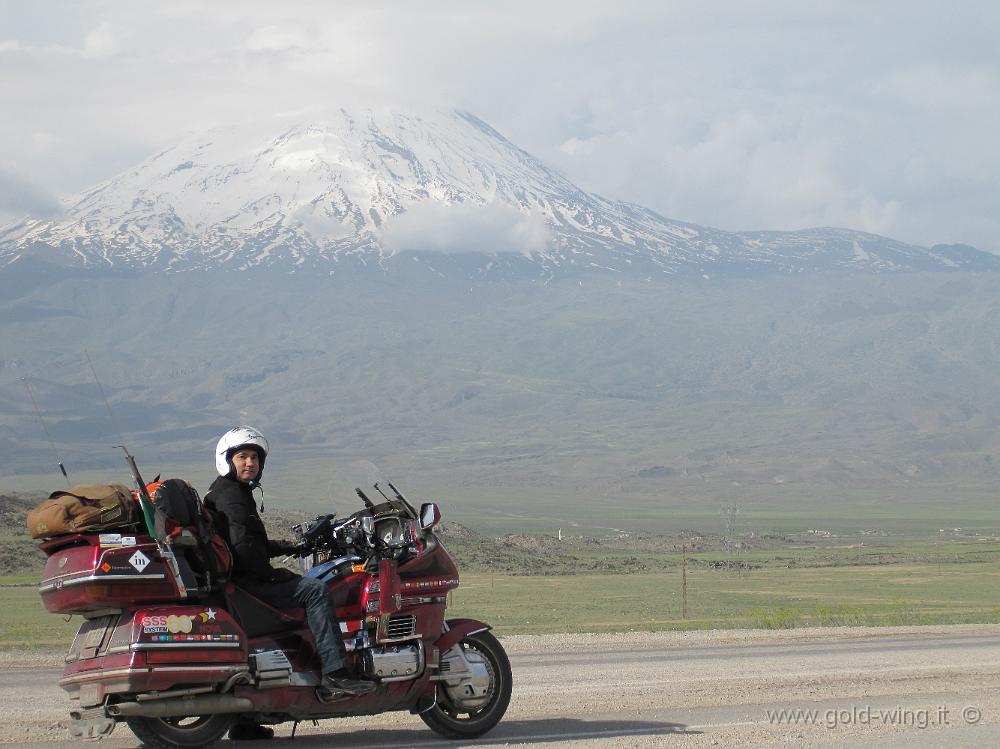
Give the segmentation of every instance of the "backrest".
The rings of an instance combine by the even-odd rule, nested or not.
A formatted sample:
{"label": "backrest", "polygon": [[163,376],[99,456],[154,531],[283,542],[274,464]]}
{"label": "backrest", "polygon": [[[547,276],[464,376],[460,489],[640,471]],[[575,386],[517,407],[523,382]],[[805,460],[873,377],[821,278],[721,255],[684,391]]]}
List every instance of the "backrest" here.
{"label": "backrest", "polygon": [[154,523],[157,537],[169,545],[177,555],[187,561],[197,577],[209,580],[209,587],[213,587],[228,577],[232,566],[231,554],[224,540],[218,534],[213,526],[212,518],[203,504],[197,491],[187,482],[181,479],[166,479],[146,486],[154,507]]}
{"label": "backrest", "polygon": [[187,530],[203,541],[207,541],[208,534],[202,515],[202,504],[197,491],[187,482],[181,479],[168,479],[146,486],[155,509],[155,523],[157,536],[161,538],[174,538],[183,530]]}

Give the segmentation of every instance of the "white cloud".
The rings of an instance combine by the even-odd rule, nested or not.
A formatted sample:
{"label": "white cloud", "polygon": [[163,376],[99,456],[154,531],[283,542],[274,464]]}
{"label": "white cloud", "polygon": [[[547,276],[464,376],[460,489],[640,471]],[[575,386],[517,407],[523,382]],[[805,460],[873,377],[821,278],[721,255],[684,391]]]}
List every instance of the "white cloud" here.
{"label": "white cloud", "polygon": [[84,37],[82,48],[82,56],[89,58],[106,58],[114,56],[119,50],[118,34],[113,25],[104,21]]}
{"label": "white cloud", "polygon": [[481,206],[469,203],[459,203],[447,206],[428,202],[416,206],[388,221],[383,236],[385,243],[396,252],[410,250],[449,253],[515,253],[528,254],[546,249],[551,233],[541,216],[523,214],[513,207],[498,203],[494,203]]}
{"label": "white cloud", "polygon": [[57,199],[21,175],[0,168],[0,218],[0,224],[26,217],[38,219],[52,218],[62,213],[62,207]]}
{"label": "white cloud", "polygon": [[591,156],[597,147],[596,139],[592,138],[583,139],[572,137],[562,143],[559,147],[560,151],[570,156],[576,157],[581,156]]}
{"label": "white cloud", "polygon": [[935,64],[917,62],[904,67],[895,68],[884,73],[872,88],[875,95],[900,102],[915,111],[948,112],[954,115],[973,116],[996,112],[1000,106],[1000,70],[981,65]]}
{"label": "white cloud", "polygon": [[272,25],[256,29],[249,36],[246,43],[248,49],[255,51],[267,50],[275,51],[310,47],[309,36],[302,28],[294,26],[276,26]]}

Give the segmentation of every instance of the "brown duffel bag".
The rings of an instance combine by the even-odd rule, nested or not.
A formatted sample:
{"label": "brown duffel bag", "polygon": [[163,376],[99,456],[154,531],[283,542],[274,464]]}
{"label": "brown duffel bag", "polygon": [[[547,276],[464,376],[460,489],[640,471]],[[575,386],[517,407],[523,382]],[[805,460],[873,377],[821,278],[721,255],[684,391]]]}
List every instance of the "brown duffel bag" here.
{"label": "brown duffel bag", "polygon": [[27,528],[33,538],[51,537],[66,534],[104,530],[134,524],[138,519],[138,507],[129,489],[122,484],[97,484],[77,486],[54,492],[44,501],[27,513]]}

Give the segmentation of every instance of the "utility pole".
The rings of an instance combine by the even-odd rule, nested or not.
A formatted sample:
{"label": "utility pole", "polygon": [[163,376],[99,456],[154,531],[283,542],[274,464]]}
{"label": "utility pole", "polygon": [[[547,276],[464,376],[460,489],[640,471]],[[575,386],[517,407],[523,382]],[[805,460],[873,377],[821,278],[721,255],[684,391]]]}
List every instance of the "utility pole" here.
{"label": "utility pole", "polygon": [[743,567],[741,556],[740,543],[738,539],[737,518],[741,508],[735,503],[723,507],[722,512],[725,519],[725,534],[724,543],[727,553],[726,566],[730,572],[737,571],[741,572]]}
{"label": "utility pole", "polygon": [[687,596],[687,567],[686,544],[682,546],[682,619],[686,620],[688,615]]}

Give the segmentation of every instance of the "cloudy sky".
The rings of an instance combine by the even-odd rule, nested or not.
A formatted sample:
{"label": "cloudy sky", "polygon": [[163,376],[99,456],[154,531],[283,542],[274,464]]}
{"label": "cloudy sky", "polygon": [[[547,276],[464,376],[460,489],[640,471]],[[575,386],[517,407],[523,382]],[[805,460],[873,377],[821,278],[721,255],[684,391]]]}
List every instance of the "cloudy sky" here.
{"label": "cloudy sky", "polygon": [[669,217],[732,230],[840,226],[871,231],[920,244],[963,242],[1000,253],[1000,44],[1000,5],[992,2],[849,1],[635,2],[376,2],[126,2],[71,1],[0,3],[0,217],[53,214],[63,200],[171,144],[184,132],[290,111],[308,114],[346,105],[453,106],[469,110],[589,192],[645,204]]}

